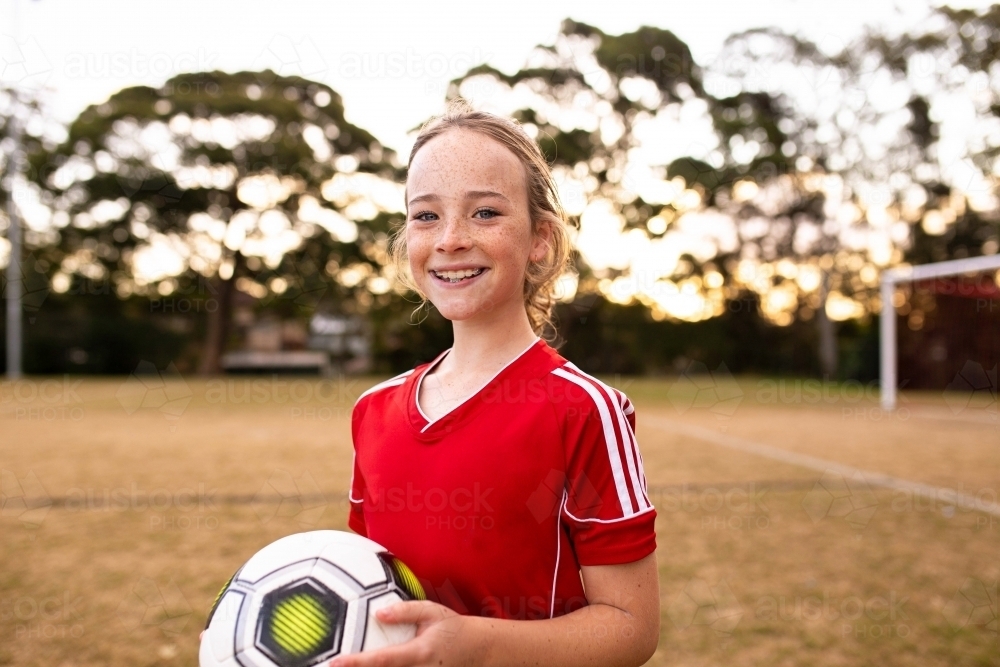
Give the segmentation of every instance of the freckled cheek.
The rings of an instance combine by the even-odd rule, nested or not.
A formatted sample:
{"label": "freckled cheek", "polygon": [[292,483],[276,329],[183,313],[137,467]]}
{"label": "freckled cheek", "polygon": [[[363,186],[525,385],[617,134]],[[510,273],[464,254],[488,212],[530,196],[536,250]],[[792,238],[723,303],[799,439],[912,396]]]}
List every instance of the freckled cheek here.
{"label": "freckled cheek", "polygon": [[527,265],[530,247],[526,235],[520,233],[521,230],[505,229],[498,231],[496,235],[490,239],[490,253],[509,273],[520,274]]}
{"label": "freckled cheek", "polygon": [[416,280],[421,281],[425,272],[424,267],[430,254],[427,239],[418,234],[408,234],[406,242],[407,244],[407,255],[411,272]]}
{"label": "freckled cheek", "polygon": [[492,256],[494,261],[495,279],[506,288],[518,289],[522,282],[527,261],[526,256],[521,254],[517,248],[506,248]]}

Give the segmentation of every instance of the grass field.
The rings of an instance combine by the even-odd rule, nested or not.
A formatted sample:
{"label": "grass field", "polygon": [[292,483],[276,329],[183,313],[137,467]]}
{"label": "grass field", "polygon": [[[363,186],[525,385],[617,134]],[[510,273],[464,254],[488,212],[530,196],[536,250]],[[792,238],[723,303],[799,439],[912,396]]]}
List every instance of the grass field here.
{"label": "grass field", "polygon": [[[715,387],[709,378],[662,380],[604,378],[630,395],[637,407],[638,435],[652,501],[656,507],[662,616],[660,645],[651,665],[999,665],[997,584],[1000,573],[1000,516],[956,505],[944,489],[954,489],[984,506],[995,503],[1000,482],[1000,428],[995,397],[906,393],[899,413],[882,414],[870,387],[747,378]],[[64,667],[88,665],[196,665],[198,633],[217,589],[254,551],[284,534],[319,528],[345,529],[351,456],[349,413],[356,396],[377,380],[259,379],[248,394],[244,378],[142,384],[139,380],[35,378],[0,386],[0,464],[3,500],[0,531],[0,664]],[[817,459],[927,485],[930,494],[888,487]],[[770,447],[771,456],[748,451],[754,444]]]}

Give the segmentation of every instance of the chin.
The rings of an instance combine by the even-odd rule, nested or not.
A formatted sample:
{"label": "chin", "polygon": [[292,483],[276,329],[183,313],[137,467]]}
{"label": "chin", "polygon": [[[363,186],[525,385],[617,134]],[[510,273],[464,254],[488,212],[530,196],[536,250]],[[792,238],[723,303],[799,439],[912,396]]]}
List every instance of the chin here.
{"label": "chin", "polygon": [[465,300],[447,299],[437,303],[431,300],[435,307],[442,316],[450,321],[460,321],[474,318],[489,310],[487,306],[475,300]]}
{"label": "chin", "polygon": [[465,293],[445,289],[439,290],[432,289],[425,293],[435,308],[444,318],[454,322],[474,319],[487,318],[499,311],[508,312],[515,308],[513,304],[520,303],[519,285],[511,287],[511,291],[508,295],[504,290],[489,289],[485,290],[479,289],[469,291]]}

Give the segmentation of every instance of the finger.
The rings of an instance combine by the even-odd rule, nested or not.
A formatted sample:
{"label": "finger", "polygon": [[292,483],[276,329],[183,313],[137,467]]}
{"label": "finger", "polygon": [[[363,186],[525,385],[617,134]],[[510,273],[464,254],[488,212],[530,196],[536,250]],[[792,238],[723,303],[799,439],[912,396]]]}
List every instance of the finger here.
{"label": "finger", "polygon": [[409,667],[421,663],[421,656],[417,642],[411,641],[395,646],[382,648],[372,651],[335,657],[327,667]]}
{"label": "finger", "polygon": [[376,613],[379,620],[388,623],[404,623],[421,624],[439,620],[445,616],[443,606],[430,601],[405,601],[396,603],[380,609]]}

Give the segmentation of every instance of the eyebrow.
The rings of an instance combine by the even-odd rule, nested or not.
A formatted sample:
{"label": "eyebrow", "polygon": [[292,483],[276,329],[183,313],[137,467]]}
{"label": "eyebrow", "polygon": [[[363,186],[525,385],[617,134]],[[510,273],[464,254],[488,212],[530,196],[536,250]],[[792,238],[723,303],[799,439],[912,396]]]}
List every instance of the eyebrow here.
{"label": "eyebrow", "polygon": [[[498,198],[503,200],[509,204],[510,202],[508,198],[498,192],[486,190],[474,190],[472,191],[467,191],[464,196],[465,199],[474,199],[486,197]],[[424,201],[440,201],[440,196],[430,193],[429,194],[419,195],[409,200],[409,205]]]}

